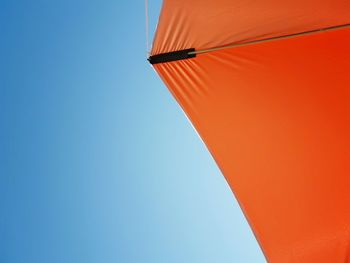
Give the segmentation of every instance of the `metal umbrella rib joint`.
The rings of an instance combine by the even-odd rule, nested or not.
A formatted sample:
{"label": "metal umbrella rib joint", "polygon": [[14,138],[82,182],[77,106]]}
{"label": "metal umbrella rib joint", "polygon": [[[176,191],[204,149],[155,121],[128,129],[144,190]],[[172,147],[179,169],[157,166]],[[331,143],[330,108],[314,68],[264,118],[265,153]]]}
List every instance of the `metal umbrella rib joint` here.
{"label": "metal umbrella rib joint", "polygon": [[196,53],[192,53],[196,51],[195,50],[196,49],[192,48],[188,49],[170,52],[154,55],[149,57],[148,60],[151,64],[155,64],[169,62],[180,60],[187,59],[191,58],[196,57]]}

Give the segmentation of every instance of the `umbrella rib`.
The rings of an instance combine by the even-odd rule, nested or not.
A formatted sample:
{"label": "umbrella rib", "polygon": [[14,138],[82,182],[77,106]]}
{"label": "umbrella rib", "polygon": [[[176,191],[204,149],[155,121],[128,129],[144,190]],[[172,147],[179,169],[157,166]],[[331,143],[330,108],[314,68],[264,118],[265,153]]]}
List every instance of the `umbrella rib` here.
{"label": "umbrella rib", "polygon": [[252,41],[236,43],[231,45],[217,47],[199,50],[195,50],[188,53],[190,55],[201,54],[220,50],[239,47],[268,42],[286,39],[302,36],[310,35],[312,34],[326,32],[332,31],[340,29],[350,28],[350,24],[342,24],[344,25],[339,25],[326,28],[319,29],[307,31],[291,34],[274,37],[256,40]]}

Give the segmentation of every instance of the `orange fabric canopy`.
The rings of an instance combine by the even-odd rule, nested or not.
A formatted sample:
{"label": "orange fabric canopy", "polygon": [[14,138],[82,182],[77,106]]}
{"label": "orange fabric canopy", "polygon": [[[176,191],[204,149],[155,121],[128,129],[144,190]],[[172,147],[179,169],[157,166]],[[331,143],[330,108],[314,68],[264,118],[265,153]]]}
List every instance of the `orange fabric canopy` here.
{"label": "orange fabric canopy", "polygon": [[[335,30],[219,50],[197,55],[193,58],[156,64],[155,68],[194,125],[216,161],[237,198],[268,261],[279,263],[350,263],[350,28],[343,27]],[[201,50],[321,29],[350,24],[350,0],[321,0],[316,2],[309,0],[266,0],[262,1],[224,0],[213,1],[205,0],[165,0],[153,46],[152,55],[192,48]]]}

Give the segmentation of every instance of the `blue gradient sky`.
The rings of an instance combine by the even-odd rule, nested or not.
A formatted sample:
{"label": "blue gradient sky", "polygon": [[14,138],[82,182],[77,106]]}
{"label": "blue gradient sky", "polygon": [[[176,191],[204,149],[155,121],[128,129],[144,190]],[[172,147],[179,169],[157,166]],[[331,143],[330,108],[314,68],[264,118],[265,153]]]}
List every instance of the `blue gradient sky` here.
{"label": "blue gradient sky", "polygon": [[[144,9],[143,1],[94,1],[90,0],[30,1],[1,0],[0,5],[0,206],[0,263],[36,263],[183,262],[241,262],[245,263],[266,262],[227,184],[204,145],[179,107],[151,67],[146,63]],[[154,29],[161,2],[150,0],[150,28]]]}

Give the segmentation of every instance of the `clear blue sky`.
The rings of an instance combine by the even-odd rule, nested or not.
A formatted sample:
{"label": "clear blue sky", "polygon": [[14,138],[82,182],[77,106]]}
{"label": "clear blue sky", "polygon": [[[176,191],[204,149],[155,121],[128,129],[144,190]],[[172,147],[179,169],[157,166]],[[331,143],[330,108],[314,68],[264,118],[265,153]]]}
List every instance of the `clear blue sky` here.
{"label": "clear blue sky", "polygon": [[[251,263],[266,262],[227,184],[201,140],[160,79],[146,61],[144,10],[144,1],[121,1],[63,0],[57,1],[35,0],[22,1],[0,0],[0,7],[0,240],[0,263],[49,263],[189,262],[193,263],[226,262]],[[150,0],[150,28],[154,29],[161,2]]]}

